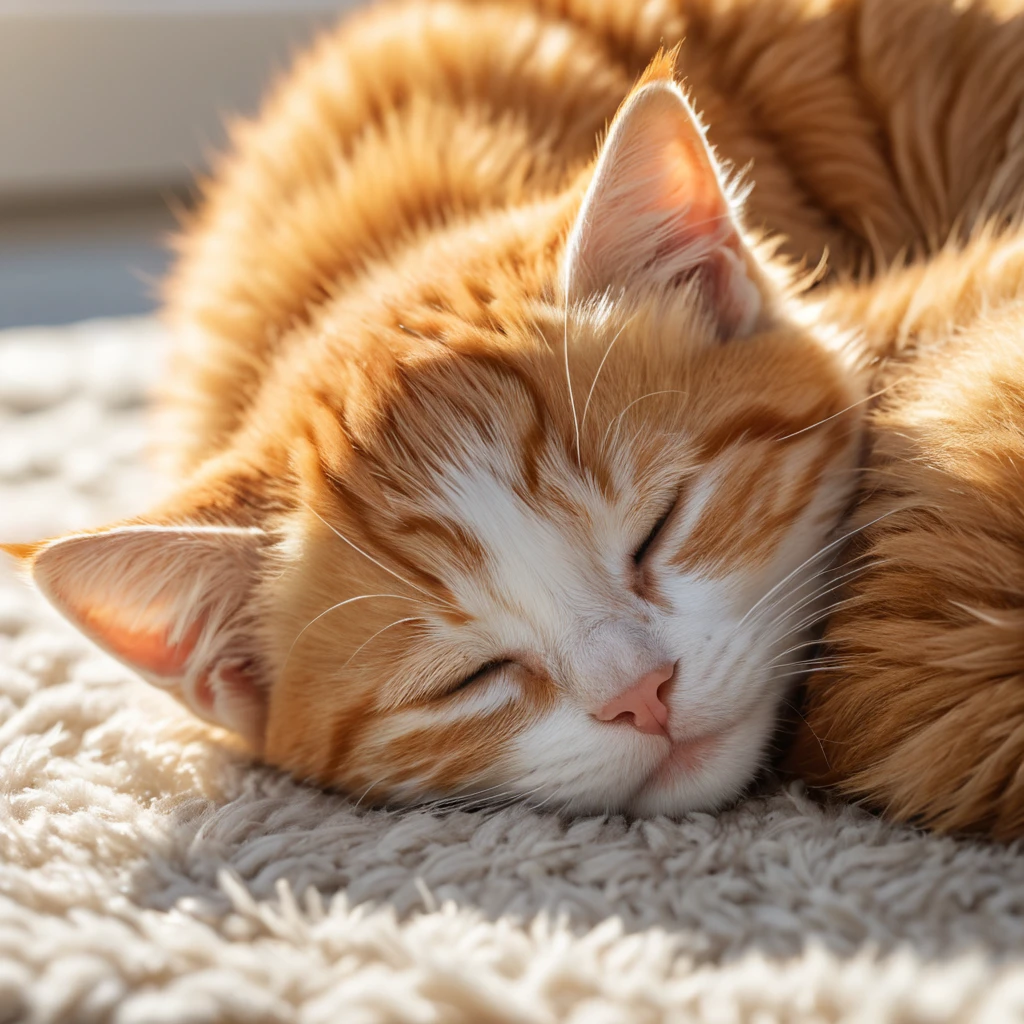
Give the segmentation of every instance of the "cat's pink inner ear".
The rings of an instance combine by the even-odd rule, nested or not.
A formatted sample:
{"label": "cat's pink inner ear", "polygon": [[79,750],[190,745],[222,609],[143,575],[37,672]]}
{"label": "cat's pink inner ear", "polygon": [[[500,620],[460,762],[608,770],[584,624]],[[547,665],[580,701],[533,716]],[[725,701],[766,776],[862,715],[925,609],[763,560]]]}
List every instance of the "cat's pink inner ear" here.
{"label": "cat's pink inner ear", "polygon": [[261,541],[259,531],[232,528],[131,525],[96,533],[62,538],[39,547],[32,556],[31,575],[45,596],[89,638],[154,684],[171,692],[203,719],[239,733],[257,748],[261,745],[267,700],[266,681],[260,677],[258,652],[253,649],[247,611],[259,561]]}
{"label": "cat's pink inner ear", "polygon": [[[99,640],[110,652],[143,674],[171,679],[179,677],[186,669],[198,641],[202,628],[202,621],[196,621],[189,626],[185,635],[177,639],[173,638],[173,629],[157,625],[151,628],[136,624],[131,627],[125,623],[123,609],[100,606],[96,607],[85,606],[76,617],[80,619],[83,631]],[[172,621],[168,613],[166,621]]]}
{"label": "cat's pink inner ear", "polygon": [[747,334],[759,318],[762,295],[753,278],[752,259],[743,241],[716,160],[706,143],[697,118],[677,84],[662,79],[642,86],[627,99],[612,125],[570,237],[566,253],[565,286],[569,302],[611,290],[613,294],[636,285],[675,287],[693,281],[716,319],[723,337]]}

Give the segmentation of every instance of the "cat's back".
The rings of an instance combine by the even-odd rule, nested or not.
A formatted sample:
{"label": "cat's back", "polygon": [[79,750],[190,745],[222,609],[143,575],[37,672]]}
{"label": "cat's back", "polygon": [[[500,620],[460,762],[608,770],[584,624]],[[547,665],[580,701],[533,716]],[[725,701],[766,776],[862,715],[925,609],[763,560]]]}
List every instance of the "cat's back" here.
{"label": "cat's back", "polygon": [[[165,406],[175,420],[167,439],[177,468],[188,470],[220,447],[238,426],[274,361],[333,302],[360,287],[370,270],[396,262],[439,231],[567,189],[587,169],[601,131],[658,47],[680,45],[678,62],[720,154],[753,177],[749,226],[782,234],[788,254],[815,264],[827,251],[832,267],[860,268],[918,246],[927,248],[996,207],[1021,184],[1021,167],[1003,172],[1005,140],[1024,93],[1015,54],[1024,43],[1024,24],[999,25],[988,4],[921,0],[902,4],[899,23],[886,3],[867,0],[414,0],[369,6],[319,41],[273,91],[258,119],[235,127],[232,153],[221,162],[194,223],[183,234],[181,258],[168,286],[168,311],[177,341]],[[961,105],[984,89],[986,118],[949,118]],[[955,177],[940,171],[951,145],[958,153]],[[925,110],[921,94],[937,97]]]}
{"label": "cat's back", "polygon": [[175,462],[187,469],[218,447],[237,425],[285,338],[314,319],[325,305],[357,287],[368,271],[395,260],[431,235],[482,215],[564,189],[592,157],[596,139],[632,82],[628,70],[587,30],[521,5],[416,2],[371,7],[319,41],[272,93],[258,120],[235,126],[232,150],[208,185],[200,213],[181,238],[181,258],[168,287],[168,313],[176,335],[175,365],[167,398],[177,421]]}

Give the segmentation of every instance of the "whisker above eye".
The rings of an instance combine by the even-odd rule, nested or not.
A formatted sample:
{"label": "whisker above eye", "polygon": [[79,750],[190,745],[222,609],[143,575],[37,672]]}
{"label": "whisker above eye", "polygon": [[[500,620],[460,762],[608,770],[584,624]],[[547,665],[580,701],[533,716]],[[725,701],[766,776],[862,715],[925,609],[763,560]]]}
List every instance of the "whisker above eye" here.
{"label": "whisker above eye", "polygon": [[580,427],[580,432],[584,429],[590,404],[599,379],[606,362],[614,346],[627,327],[637,315],[638,310],[632,314],[622,325],[616,333],[607,347],[593,379],[584,407]]}
{"label": "whisker above eye", "polygon": [[412,616],[396,620],[379,629],[360,645],[356,649],[349,657],[339,671],[343,671],[359,653],[375,639],[383,633],[394,627],[405,623],[426,621],[419,616]]}
{"label": "whisker above eye", "polygon": [[293,641],[290,647],[281,671],[283,673],[296,646],[303,634],[317,622],[328,614],[345,606],[362,600],[373,599],[390,599],[406,601],[415,601],[419,599],[406,596],[384,593],[379,594],[369,594],[359,595],[336,603],[321,612],[303,626]]}
{"label": "whisker above eye", "polygon": [[609,422],[602,439],[602,448],[606,447],[608,440],[608,435],[614,425],[616,429],[616,437],[623,417],[633,406],[646,399],[660,395],[667,394],[677,394],[687,397],[689,393],[678,389],[665,389],[647,393],[633,400],[625,406],[615,418]]}
{"label": "whisker above eye", "polygon": [[569,310],[571,282],[567,274],[565,285],[565,301],[563,331],[564,365],[570,403],[574,424],[577,461],[580,466],[582,459],[580,441],[580,426],[577,414],[569,364]]}
{"label": "whisker above eye", "polygon": [[423,588],[413,583],[369,554],[349,539],[330,523],[308,502],[303,502],[308,509],[341,540],[362,556],[407,586],[425,596],[432,603],[440,603],[450,608],[455,607],[449,602],[438,598]]}

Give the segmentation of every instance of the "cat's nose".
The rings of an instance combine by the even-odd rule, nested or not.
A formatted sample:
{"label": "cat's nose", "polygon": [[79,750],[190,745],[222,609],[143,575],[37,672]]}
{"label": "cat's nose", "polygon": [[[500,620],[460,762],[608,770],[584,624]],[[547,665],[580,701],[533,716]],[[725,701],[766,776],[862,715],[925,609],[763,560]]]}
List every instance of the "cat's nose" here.
{"label": "cat's nose", "polygon": [[666,663],[643,676],[627,690],[604,705],[595,715],[598,720],[606,722],[622,721],[632,725],[642,733],[667,736],[668,709],[664,701],[666,691],[675,671],[674,663]]}

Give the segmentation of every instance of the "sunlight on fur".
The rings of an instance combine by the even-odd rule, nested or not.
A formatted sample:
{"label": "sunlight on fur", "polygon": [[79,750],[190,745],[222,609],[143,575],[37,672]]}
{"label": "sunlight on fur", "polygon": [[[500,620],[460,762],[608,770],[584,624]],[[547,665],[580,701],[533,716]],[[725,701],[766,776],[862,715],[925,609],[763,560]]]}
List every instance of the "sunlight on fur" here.
{"label": "sunlight on fur", "polygon": [[[913,623],[948,614],[962,630],[1001,631],[1011,610],[970,574],[967,532],[995,528],[976,510],[934,540],[948,553],[962,546],[962,569],[909,571],[901,544],[942,504],[1010,500],[1007,549],[1024,537],[1012,483],[996,479],[1020,452],[1020,431],[1003,430],[1007,461],[981,470],[950,417],[969,414],[959,382],[987,395],[1022,369],[1013,345],[986,370],[973,361],[968,331],[1019,338],[1019,321],[991,313],[1001,294],[1019,294],[1019,260],[1001,234],[1020,195],[1024,162],[1008,147],[1024,87],[1010,56],[1022,32],[975,7],[921,2],[917,38],[967,46],[959,19],[971,20],[977,65],[1003,84],[983,124],[958,111],[974,135],[945,170],[922,114],[897,142],[884,140],[905,100],[895,87],[896,32],[879,3],[735,3],[733,15],[644,3],[517,4],[438,3],[372,8],[322,40],[273,93],[259,121],[240,126],[196,220],[184,233],[167,305],[179,339],[163,401],[164,460],[183,483],[174,498],[143,519],[18,550],[43,593],[87,635],[208,721],[240,734],[265,761],[372,803],[469,797],[643,815],[722,807],[765,767],[781,709],[801,675],[816,668],[794,762],[810,777],[871,799],[896,815],[958,828],[992,819],[953,810],[940,767],[924,800],[913,782],[924,741],[914,730],[957,684],[934,669],[920,694]],[[925,340],[955,337],[939,369],[912,362]],[[923,603],[917,612],[883,583],[894,571]],[[994,768],[990,783],[953,783],[989,800],[1002,778]],[[952,476],[979,493],[946,502]],[[1024,829],[1024,796],[1000,819]],[[904,700],[898,723],[865,710],[888,706]],[[866,498],[847,520],[867,457]],[[858,594],[891,616],[880,631]],[[953,671],[944,641],[934,641],[935,665]],[[831,614],[826,649],[815,656],[818,627]],[[1021,673],[1020,646],[1005,655],[1005,671]],[[955,672],[988,672],[968,657]],[[858,39],[858,71],[843,54]]]}

